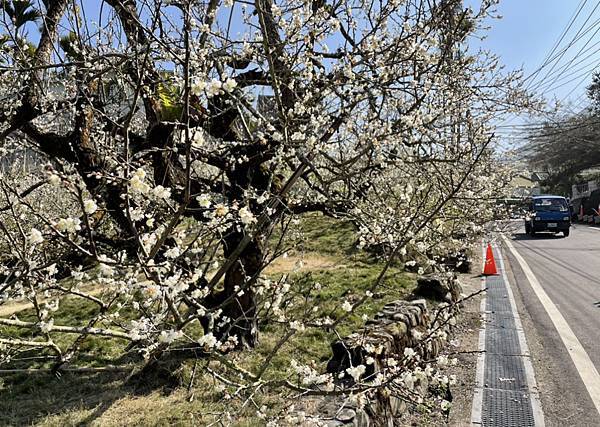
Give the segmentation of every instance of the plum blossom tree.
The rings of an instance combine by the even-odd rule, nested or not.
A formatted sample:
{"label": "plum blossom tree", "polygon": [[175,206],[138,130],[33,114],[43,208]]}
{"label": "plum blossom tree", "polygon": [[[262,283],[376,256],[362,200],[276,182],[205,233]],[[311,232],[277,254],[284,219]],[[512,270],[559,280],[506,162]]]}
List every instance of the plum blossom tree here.
{"label": "plum blossom tree", "polygon": [[[520,88],[519,73],[500,73],[495,56],[468,48],[469,38],[480,30],[480,22],[492,14],[495,1],[483,0],[478,11],[464,6],[461,0],[386,0],[379,2],[356,0],[208,0],[102,0],[96,9],[85,1],[47,0],[37,10],[41,27],[18,32],[15,20],[3,20],[3,33],[14,42],[0,52],[0,143],[6,151],[26,147],[45,157],[45,169],[25,177],[1,176],[3,265],[0,301],[31,300],[37,317],[29,321],[1,317],[5,358],[24,348],[42,348],[54,355],[57,368],[73,360],[89,335],[125,341],[154,360],[177,345],[193,345],[222,360],[228,349],[255,346],[259,320],[269,318],[285,326],[282,342],[301,329],[331,327],[332,320],[311,315],[311,289],[301,289],[284,277],[276,283],[261,276],[268,263],[285,251],[282,242],[266,245],[273,232],[283,237],[297,216],[314,211],[351,220],[360,232],[359,246],[381,245],[387,265],[410,250],[425,254],[436,248],[441,253],[453,251],[475,236],[489,216],[485,211],[504,172],[494,160],[492,122],[498,115],[524,107],[531,101]],[[95,307],[81,325],[59,325],[52,315],[67,295],[89,302]],[[294,299],[285,295],[306,292],[296,303],[309,308],[302,319],[290,315]],[[33,45],[26,59],[15,34]],[[255,381],[265,371],[242,374]],[[349,374],[360,379],[360,369]],[[60,342],[56,335],[72,337]],[[385,267],[373,290],[385,275]]]}

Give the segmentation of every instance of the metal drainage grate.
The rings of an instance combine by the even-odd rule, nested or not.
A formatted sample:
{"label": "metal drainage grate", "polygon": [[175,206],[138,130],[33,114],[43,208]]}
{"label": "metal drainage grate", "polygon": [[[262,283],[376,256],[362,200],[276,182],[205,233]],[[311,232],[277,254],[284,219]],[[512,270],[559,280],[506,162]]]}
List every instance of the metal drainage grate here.
{"label": "metal drainage grate", "polygon": [[485,427],[516,427],[535,426],[533,412],[529,396],[527,393],[512,391],[492,389],[484,389],[482,415],[482,425]]}
{"label": "metal drainage grate", "polygon": [[493,312],[499,312],[510,313],[511,309],[510,300],[506,297],[491,297],[488,295],[486,303],[486,310]]}
{"label": "metal drainage grate", "polygon": [[515,355],[521,355],[521,351],[517,331],[516,329],[509,329],[487,328],[486,333],[485,342],[486,354]]}
{"label": "metal drainage grate", "polygon": [[482,425],[493,427],[518,427],[535,425],[523,360],[521,354],[520,342],[506,285],[502,276],[491,276],[486,279],[487,294],[486,299],[486,317],[484,383],[482,409]]}
{"label": "metal drainage grate", "polygon": [[527,381],[522,360],[517,356],[493,355],[486,356],[486,368],[484,374],[484,385],[489,388],[506,390],[523,391],[527,391]]}
{"label": "metal drainage grate", "polygon": [[503,276],[499,275],[495,275],[497,276],[487,276],[486,279],[486,286],[489,287],[496,287],[501,286],[499,287],[505,288],[503,280]]}
{"label": "metal drainage grate", "polygon": [[507,329],[516,329],[516,324],[512,314],[504,312],[487,312],[485,318],[486,328]]}

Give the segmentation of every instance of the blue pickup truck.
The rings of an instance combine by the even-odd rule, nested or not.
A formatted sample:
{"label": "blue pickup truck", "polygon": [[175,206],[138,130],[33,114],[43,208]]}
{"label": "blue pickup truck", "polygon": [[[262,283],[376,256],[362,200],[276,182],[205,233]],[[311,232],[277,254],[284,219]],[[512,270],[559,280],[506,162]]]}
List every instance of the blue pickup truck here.
{"label": "blue pickup truck", "polygon": [[525,220],[525,231],[533,237],[538,232],[552,232],[556,234],[562,232],[565,237],[569,236],[571,221],[571,210],[569,202],[565,197],[549,195],[535,196],[531,198],[528,207],[528,211]]}

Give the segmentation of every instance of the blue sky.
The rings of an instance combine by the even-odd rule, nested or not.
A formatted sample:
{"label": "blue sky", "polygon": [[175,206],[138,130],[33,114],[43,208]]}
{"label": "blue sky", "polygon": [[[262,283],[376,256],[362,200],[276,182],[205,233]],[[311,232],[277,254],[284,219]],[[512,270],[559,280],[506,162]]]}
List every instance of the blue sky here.
{"label": "blue sky", "polygon": [[600,45],[600,16],[600,8],[597,1],[575,0],[502,0],[497,10],[504,18],[491,21],[492,28],[483,44],[502,58],[502,62],[510,69],[523,68],[527,76],[540,67],[570,22],[574,14],[579,10],[579,14],[555,51],[556,55],[571,43],[580,29],[580,39],[566,49],[564,55],[557,55],[554,61],[550,62],[531,82],[534,87],[538,82],[540,91],[550,98],[554,95],[577,111],[586,101],[585,88],[590,82],[592,70],[600,65],[600,50],[596,52]]}
{"label": "blue sky", "polygon": [[[595,52],[600,46],[600,20],[600,9],[596,0],[501,0],[497,11],[504,17],[499,20],[494,19],[488,22],[491,28],[481,45],[499,55],[508,69],[523,68],[527,76],[540,66],[571,20],[574,13],[581,7],[579,15],[561,42],[558,51],[569,44],[579,29],[592,29],[576,43],[567,50],[564,56],[557,59],[552,70],[553,62],[547,66],[531,81],[532,85],[543,80],[546,83],[538,88],[549,98],[555,96],[576,109],[585,101],[585,88],[590,80],[591,73],[596,64],[600,65],[600,49]],[[97,21],[101,0],[80,0],[86,10],[88,19]],[[481,0],[464,0],[475,8]],[[104,5],[104,19],[110,11],[110,7]],[[589,43],[578,56],[578,51],[587,41]],[[555,74],[545,78],[548,70]],[[577,58],[569,65],[573,56]],[[556,82],[551,81],[558,76]]]}
{"label": "blue sky", "polygon": [[[552,51],[551,59],[541,70],[527,81],[528,87],[543,95],[547,100],[558,99],[562,106],[561,111],[565,113],[581,111],[588,103],[585,89],[591,81],[592,72],[596,69],[600,69],[600,3],[596,0],[502,0],[496,9],[503,19],[489,21],[490,28],[485,39],[480,45],[498,55],[507,69],[523,68],[525,76],[529,76],[542,66]],[[507,148],[522,143],[528,126],[537,125],[549,117],[538,114],[534,116],[508,117],[496,133],[503,136],[501,145]],[[478,4],[477,0],[466,0],[467,4]]]}
{"label": "blue sky", "polygon": [[[600,64],[600,51],[594,52],[600,46],[595,46],[596,41],[600,42],[600,24],[594,22],[600,19],[600,6],[595,10],[599,2],[592,0],[502,0],[498,6],[498,11],[504,18],[490,21],[491,29],[482,44],[486,48],[499,55],[508,69],[523,68],[527,76],[540,66],[569,23],[577,10],[581,9],[571,28],[566,34],[558,48],[558,52],[570,43],[579,29],[591,29],[581,39],[567,50],[564,55],[549,64],[531,81],[532,86],[543,81],[538,89],[549,98],[556,97],[576,109],[586,101],[585,90],[596,63]],[[82,0],[91,16],[97,15],[99,1],[91,0]],[[466,0],[465,3],[477,5],[478,0]],[[576,55],[580,48],[588,43],[580,54]],[[555,73],[547,77],[547,71]]]}
{"label": "blue sky", "polygon": [[[561,100],[567,110],[578,111],[586,105],[585,89],[591,79],[591,73],[600,63],[600,3],[596,0],[502,0],[498,6],[498,13],[504,18],[491,20],[487,24],[491,27],[487,34],[487,38],[480,43],[483,48],[488,49],[500,56],[501,60],[508,70],[522,68],[526,77],[541,66],[570,23],[571,25],[558,45],[553,59],[535,77],[528,80],[529,85],[549,99],[555,98]],[[88,19],[97,21],[101,0],[80,0],[86,10]],[[517,124],[517,130],[520,123],[540,122],[544,118],[539,117],[527,117],[510,118],[507,124]],[[481,0],[464,0],[475,8]],[[500,132],[507,136],[513,129],[504,127]],[[104,5],[104,20],[110,11],[110,7]],[[570,45],[579,30],[582,37]]]}

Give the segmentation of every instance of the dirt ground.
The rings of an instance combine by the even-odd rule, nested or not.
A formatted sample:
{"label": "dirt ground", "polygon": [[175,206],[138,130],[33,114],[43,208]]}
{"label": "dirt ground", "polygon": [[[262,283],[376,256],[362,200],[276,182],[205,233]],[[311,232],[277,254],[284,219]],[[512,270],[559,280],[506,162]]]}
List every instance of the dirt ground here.
{"label": "dirt ground", "polygon": [[[396,425],[403,426],[471,426],[471,415],[474,391],[476,380],[476,368],[478,353],[479,330],[481,325],[480,303],[484,294],[480,293],[465,300],[461,307],[461,313],[454,328],[448,344],[441,352],[451,358],[456,358],[459,362],[454,366],[449,366],[444,369],[444,375],[455,375],[457,380],[455,385],[451,387],[452,405],[448,418],[438,411],[431,413],[405,413]],[[472,260],[472,272],[468,274],[460,274],[459,279],[463,289],[463,298],[475,294],[481,290],[481,282],[480,271],[482,263],[480,249],[474,248],[475,255]]]}
{"label": "dirt ground", "polygon": [[[458,364],[449,368],[449,374],[457,375],[457,383],[451,390],[453,398],[448,425],[453,426],[470,426],[472,405],[476,378],[476,368],[478,353],[479,330],[481,325],[480,305],[483,294],[480,293],[464,302],[461,314],[454,333],[452,344],[446,349],[450,353],[456,353],[451,356],[458,359]],[[476,255],[473,259],[473,270],[471,274],[465,274],[460,277],[464,295],[471,295],[481,289],[480,265],[482,265],[480,251],[476,250]]]}

